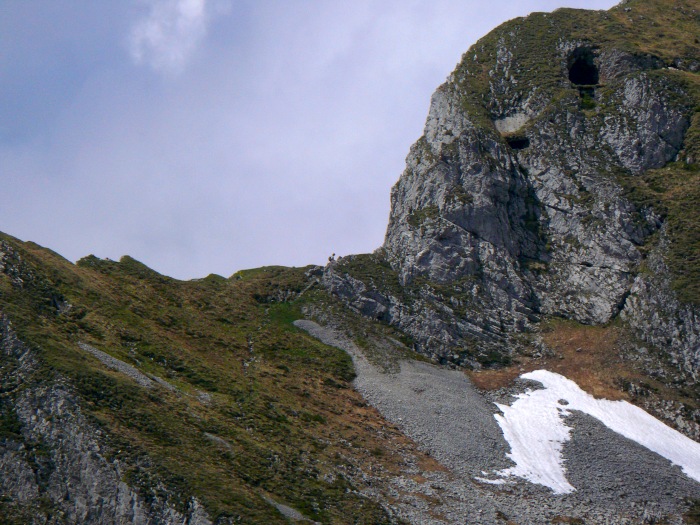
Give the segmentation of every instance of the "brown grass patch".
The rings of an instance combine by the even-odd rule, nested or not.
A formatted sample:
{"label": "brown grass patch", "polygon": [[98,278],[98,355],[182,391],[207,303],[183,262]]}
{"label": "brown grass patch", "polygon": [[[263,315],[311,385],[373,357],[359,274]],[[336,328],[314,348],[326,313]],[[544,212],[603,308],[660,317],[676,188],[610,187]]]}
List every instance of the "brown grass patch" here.
{"label": "brown grass patch", "polygon": [[596,397],[614,400],[630,399],[620,386],[624,381],[641,377],[620,356],[618,345],[623,329],[615,326],[587,326],[565,321],[552,321],[544,328],[542,334],[544,342],[554,355],[540,358],[518,357],[512,366],[497,370],[469,371],[468,375],[475,385],[482,390],[493,390],[512,385],[514,380],[522,374],[534,370],[543,369],[558,373],[574,381],[583,389]]}
{"label": "brown grass patch", "polygon": [[495,390],[512,385],[514,380],[523,373],[536,369],[536,367],[530,366],[529,359],[526,358],[527,363],[520,359],[517,364],[505,368],[492,370],[474,370],[465,372],[477,388],[488,391]]}
{"label": "brown grass patch", "polygon": [[419,454],[417,454],[417,463],[422,472],[426,473],[429,472],[439,472],[450,473],[451,471],[446,467],[433,458],[422,451],[419,451]]}
{"label": "brown grass patch", "polygon": [[[365,403],[360,393],[353,389],[345,388],[325,393],[332,399],[327,399],[327,406],[346,407],[339,415],[328,411],[321,411],[327,419],[324,438],[332,443],[339,435],[354,445],[352,453],[359,468],[370,472],[378,466],[385,473],[403,476],[406,458],[410,457],[417,465],[422,473],[437,472],[449,472],[449,470],[425,452],[420,450],[414,442],[400,431],[398,427],[384,419],[377,409]],[[429,481],[423,475],[417,474],[411,478],[421,484]],[[359,428],[365,431],[358,432]],[[347,450],[342,451],[347,454]]]}
{"label": "brown grass patch", "polygon": [[552,519],[552,524],[559,523],[582,525],[584,524],[584,521],[580,518],[565,516],[557,516]]}

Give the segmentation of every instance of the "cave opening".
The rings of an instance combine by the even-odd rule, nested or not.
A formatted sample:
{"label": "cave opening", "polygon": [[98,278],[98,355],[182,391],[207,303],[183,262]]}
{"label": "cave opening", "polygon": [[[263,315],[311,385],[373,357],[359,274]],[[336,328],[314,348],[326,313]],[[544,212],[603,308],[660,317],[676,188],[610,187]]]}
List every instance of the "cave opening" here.
{"label": "cave opening", "polygon": [[526,148],[530,146],[530,140],[526,137],[519,136],[515,137],[506,137],[506,141],[510,147],[514,150],[521,150]]}
{"label": "cave opening", "polygon": [[594,56],[593,51],[589,48],[578,48],[572,54],[569,61],[569,79],[573,84],[589,86],[597,85],[599,82],[599,76],[598,69],[594,62]]}

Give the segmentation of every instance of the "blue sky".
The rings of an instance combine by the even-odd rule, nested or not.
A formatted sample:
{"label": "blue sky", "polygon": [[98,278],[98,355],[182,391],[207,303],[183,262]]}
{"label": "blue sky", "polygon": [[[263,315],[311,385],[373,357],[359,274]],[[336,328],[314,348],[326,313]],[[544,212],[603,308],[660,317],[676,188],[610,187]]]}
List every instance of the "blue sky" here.
{"label": "blue sky", "polygon": [[381,245],[388,217],[390,188],[401,174],[409,147],[421,134],[431,93],[441,84],[470,45],[502,21],[534,11],[549,11],[562,6],[607,9],[617,2],[605,0],[532,1],[303,0],[0,0],[0,180],[2,184],[0,231],[47,246],[73,261],[89,254],[116,259],[127,253],[162,273],[182,279],[217,273],[227,276],[240,269],[272,264],[296,266],[324,263],[328,255],[370,252]]}

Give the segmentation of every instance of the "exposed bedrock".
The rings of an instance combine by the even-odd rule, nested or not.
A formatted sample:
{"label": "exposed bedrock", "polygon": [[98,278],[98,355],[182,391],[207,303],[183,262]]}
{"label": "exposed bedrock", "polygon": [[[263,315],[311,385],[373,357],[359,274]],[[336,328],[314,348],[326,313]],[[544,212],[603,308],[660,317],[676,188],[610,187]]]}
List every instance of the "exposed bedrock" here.
{"label": "exposed bedrock", "polygon": [[[375,283],[361,281],[343,272],[343,264],[331,263],[323,275],[327,286],[364,314],[396,324],[414,338],[417,350],[444,360],[479,366],[474,346],[507,355],[518,342],[514,335],[531,330],[543,316],[569,318],[585,324],[605,324],[622,312],[636,330],[644,331],[648,319],[654,318],[654,334],[645,338],[677,354],[676,361],[684,373],[697,376],[697,336],[671,334],[698,334],[697,309],[692,306],[674,307],[671,287],[651,289],[640,273],[646,246],[664,222],[651,208],[641,207],[628,200],[620,177],[634,177],[678,159],[693,111],[683,85],[654,57],[576,41],[558,41],[552,53],[560,57],[560,67],[550,90],[537,85],[542,79],[529,79],[513,56],[520,54],[502,37],[490,62],[483,66],[476,45],[433,96],[423,136],[411,147],[404,172],[392,190],[390,219],[383,248],[378,253],[397,274],[404,296]],[[488,85],[476,99],[477,71],[487,71]],[[658,278],[668,281],[668,270],[657,264]],[[588,79],[596,85],[578,85]]]}

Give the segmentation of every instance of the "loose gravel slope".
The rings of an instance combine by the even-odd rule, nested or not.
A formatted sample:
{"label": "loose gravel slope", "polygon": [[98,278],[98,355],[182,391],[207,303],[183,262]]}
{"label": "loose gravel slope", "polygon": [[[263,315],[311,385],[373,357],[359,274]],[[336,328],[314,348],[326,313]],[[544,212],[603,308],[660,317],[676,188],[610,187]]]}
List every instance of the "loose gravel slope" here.
{"label": "loose gravel slope", "polygon": [[[411,523],[430,524],[458,523],[493,524],[605,523],[610,524],[667,523],[680,525],[689,499],[700,499],[700,485],[685,475],[667,460],[610,430],[593,418],[574,410],[565,422],[572,428],[570,441],[564,446],[563,453],[568,478],[576,490],[568,494],[553,494],[550,489],[511,477],[499,484],[488,484],[478,479],[494,478],[493,472],[515,465],[507,456],[510,449],[494,416],[498,411],[496,404],[485,398],[461,372],[418,361],[403,359],[389,372],[371,363],[365,354],[339,326],[322,326],[310,320],[297,320],[294,324],[324,343],[347,351],[353,359],[357,376],[354,386],[385,418],[398,426],[425,451],[449,469],[449,474],[424,473],[422,484],[409,477],[400,476],[390,481],[390,507]],[[521,381],[511,394],[538,386],[531,381]],[[512,404],[514,398],[503,392],[498,403]]]}

